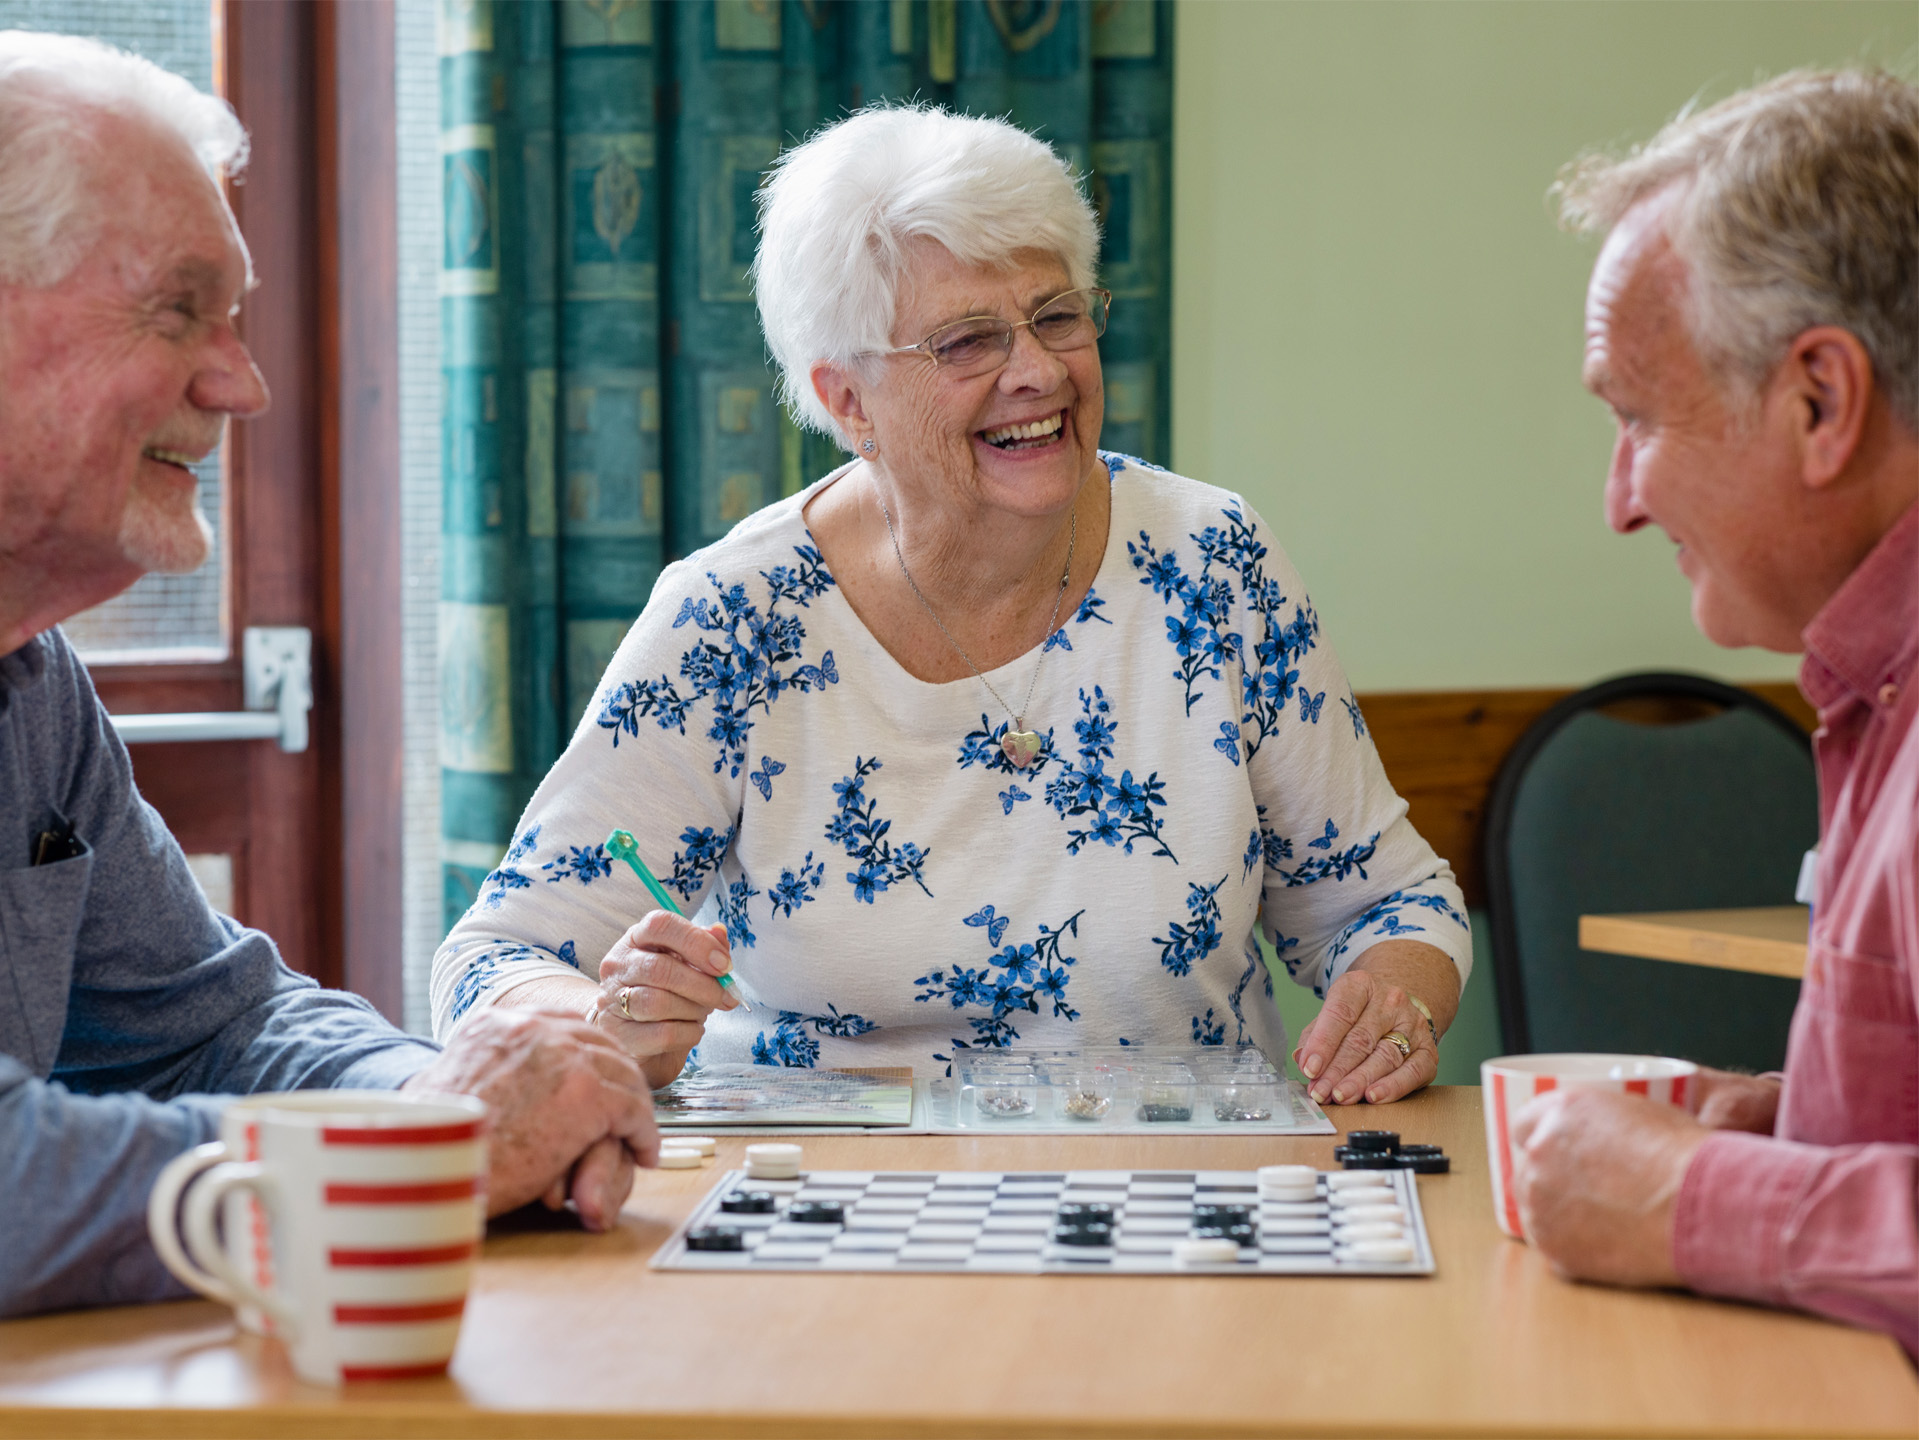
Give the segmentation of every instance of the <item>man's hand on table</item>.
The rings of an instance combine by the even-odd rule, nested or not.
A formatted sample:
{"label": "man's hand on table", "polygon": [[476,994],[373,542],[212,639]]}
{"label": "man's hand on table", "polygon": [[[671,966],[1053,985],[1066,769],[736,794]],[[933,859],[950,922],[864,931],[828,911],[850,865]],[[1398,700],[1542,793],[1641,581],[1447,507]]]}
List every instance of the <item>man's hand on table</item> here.
{"label": "man's hand on table", "polygon": [[1569,1277],[1621,1285],[1674,1286],[1682,1283],[1672,1263],[1675,1201],[1689,1163],[1711,1131],[1679,1108],[1639,1096],[1578,1088],[1550,1092],[1529,1103],[1513,1121],[1514,1188],[1526,1234],[1558,1272]]}
{"label": "man's hand on table", "polygon": [[551,1208],[560,1208],[570,1196],[584,1226],[597,1232],[611,1228],[630,1190],[635,1166],[656,1164],[659,1145],[648,1084],[638,1065],[611,1041],[575,1016],[493,1006],[470,1017],[438,1059],[408,1080],[403,1089],[469,1094],[490,1106],[488,1211],[496,1215],[540,1198]]}
{"label": "man's hand on table", "polygon": [[1696,1078],[1701,1093],[1696,1116],[1707,1129],[1729,1129],[1769,1135],[1774,1133],[1782,1084],[1777,1077],[1746,1075],[1701,1067]]}

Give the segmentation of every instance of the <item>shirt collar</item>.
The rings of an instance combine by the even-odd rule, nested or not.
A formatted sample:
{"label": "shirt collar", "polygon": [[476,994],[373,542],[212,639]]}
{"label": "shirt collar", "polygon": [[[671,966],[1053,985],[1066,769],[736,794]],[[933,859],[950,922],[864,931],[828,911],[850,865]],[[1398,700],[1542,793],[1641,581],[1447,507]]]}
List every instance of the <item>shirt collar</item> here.
{"label": "shirt collar", "polygon": [[1891,685],[1894,698],[1905,687],[1919,658],[1919,504],[1914,505],[1895,523],[1802,632],[1806,654],[1801,669],[1801,689],[1821,712],[1849,694],[1876,705],[1888,703],[1883,692]]}

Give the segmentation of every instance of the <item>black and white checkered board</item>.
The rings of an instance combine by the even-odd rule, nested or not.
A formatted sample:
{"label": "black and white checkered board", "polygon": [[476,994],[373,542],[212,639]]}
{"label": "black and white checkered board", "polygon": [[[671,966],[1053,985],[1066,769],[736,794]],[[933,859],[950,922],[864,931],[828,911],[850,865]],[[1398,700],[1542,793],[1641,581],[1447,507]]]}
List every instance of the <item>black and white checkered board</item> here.
{"label": "black and white checkered board", "polygon": [[[1355,1262],[1336,1243],[1324,1177],[1311,1203],[1261,1202],[1252,1171],[895,1172],[815,1171],[787,1181],[746,1180],[742,1171],[728,1172],[652,1259],[654,1268],[709,1271],[847,1271],[1054,1274],[1425,1275],[1435,1270],[1414,1174],[1378,1171],[1379,1182],[1395,1191],[1414,1252],[1410,1262]],[[1173,1260],[1173,1243],[1192,1234],[1194,1208],[1203,1205],[1249,1205],[1257,1243],[1242,1247],[1238,1263],[1186,1267]],[[1059,1245],[1051,1238],[1061,1204],[1103,1202],[1114,1207],[1114,1242],[1108,1246]],[[711,1225],[738,1226],[744,1233],[742,1251],[692,1250],[686,1243],[688,1232]],[[800,1224],[785,1218],[793,1202],[828,1201],[844,1206],[844,1224]],[[723,1213],[720,1200],[737,1189],[772,1192],[777,1209],[767,1214]]]}

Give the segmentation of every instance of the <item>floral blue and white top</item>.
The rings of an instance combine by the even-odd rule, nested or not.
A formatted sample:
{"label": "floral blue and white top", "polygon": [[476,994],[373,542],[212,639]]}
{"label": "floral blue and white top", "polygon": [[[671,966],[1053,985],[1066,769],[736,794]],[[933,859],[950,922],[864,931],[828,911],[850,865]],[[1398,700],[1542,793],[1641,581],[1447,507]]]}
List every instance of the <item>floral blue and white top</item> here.
{"label": "floral blue and white top", "polygon": [[[1261,926],[1293,980],[1319,993],[1373,943],[1410,936],[1441,948],[1467,976],[1472,952],[1462,896],[1449,869],[1409,824],[1299,577],[1265,524],[1238,495],[1108,454],[1113,509],[1107,548],[1089,595],[1051,637],[1027,723],[1044,741],[1031,766],[1015,770],[999,749],[1009,721],[975,677],[932,685],[905,673],[852,612],[811,540],[801,509],[832,477],[743,521],[724,540],[668,568],[616,655],[568,748],[534,794],[504,859],[436,955],[431,989],[435,1030],[442,1039],[506,988],[545,973],[597,975],[599,958],[653,905],[637,878],[603,849],[612,828],[631,829],[649,866],[701,921],[726,923],[736,971],[760,1005],[712,1015],[694,1063],[879,1064],[943,1070],[957,1048],[1019,1044],[1254,1043],[1274,1057],[1290,1048],[1255,937]],[[1038,656],[1030,652],[989,674],[1002,694],[1023,695]]]}

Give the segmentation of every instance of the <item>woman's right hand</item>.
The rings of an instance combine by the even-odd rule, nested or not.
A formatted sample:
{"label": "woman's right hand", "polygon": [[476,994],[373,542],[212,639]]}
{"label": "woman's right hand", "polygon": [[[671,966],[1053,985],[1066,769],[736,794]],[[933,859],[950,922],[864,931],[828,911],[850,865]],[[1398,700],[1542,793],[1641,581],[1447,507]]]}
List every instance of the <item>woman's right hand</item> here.
{"label": "woman's right hand", "polygon": [[738,1002],[715,978],[730,971],[730,949],[724,925],[702,928],[683,917],[657,909],[627,930],[614,944],[600,963],[601,983],[592,1022],[637,1060],[655,1089],[678,1076],[688,1054],[702,1039],[706,1017],[713,1011],[736,1009]]}

